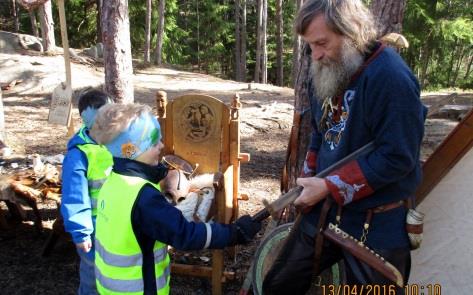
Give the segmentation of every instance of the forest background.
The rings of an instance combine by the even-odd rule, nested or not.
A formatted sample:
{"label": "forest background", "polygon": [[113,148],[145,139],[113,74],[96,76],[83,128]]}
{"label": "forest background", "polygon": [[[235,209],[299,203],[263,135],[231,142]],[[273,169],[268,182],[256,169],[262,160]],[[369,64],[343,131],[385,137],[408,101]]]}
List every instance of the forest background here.
{"label": "forest background", "polygon": [[[128,0],[131,46],[134,65],[150,63],[163,64],[182,70],[203,73],[238,81],[256,82],[293,87],[297,71],[297,59],[299,55],[300,41],[293,33],[293,20],[297,10],[303,1],[261,0]],[[402,50],[401,54],[416,74],[424,90],[434,90],[442,88],[472,89],[473,37],[473,0],[406,0],[404,14],[398,28],[410,43],[409,48]],[[71,48],[84,48],[93,46],[101,41],[100,14],[101,0],[66,0],[65,4],[69,41]],[[39,9],[28,11],[14,0],[0,0],[0,30],[37,35],[44,14]],[[52,17],[54,24],[60,24],[55,0],[52,4]],[[61,46],[60,25],[53,25],[57,45]],[[369,6],[373,1],[364,0]]]}

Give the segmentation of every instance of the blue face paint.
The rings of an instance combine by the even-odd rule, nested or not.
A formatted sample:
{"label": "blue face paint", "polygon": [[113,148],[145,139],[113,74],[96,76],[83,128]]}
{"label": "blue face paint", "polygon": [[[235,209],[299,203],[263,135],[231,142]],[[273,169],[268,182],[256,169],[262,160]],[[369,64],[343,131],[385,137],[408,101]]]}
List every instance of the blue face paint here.
{"label": "blue face paint", "polygon": [[161,138],[160,125],[154,116],[148,113],[142,115],[133,121],[128,128],[121,133],[112,141],[106,145],[107,149],[111,152],[112,155],[116,157],[134,159],[157,143],[158,143]]}
{"label": "blue face paint", "polygon": [[91,129],[95,121],[95,120],[97,113],[97,109],[95,109],[91,107],[88,107],[80,114],[84,124],[88,129]]}

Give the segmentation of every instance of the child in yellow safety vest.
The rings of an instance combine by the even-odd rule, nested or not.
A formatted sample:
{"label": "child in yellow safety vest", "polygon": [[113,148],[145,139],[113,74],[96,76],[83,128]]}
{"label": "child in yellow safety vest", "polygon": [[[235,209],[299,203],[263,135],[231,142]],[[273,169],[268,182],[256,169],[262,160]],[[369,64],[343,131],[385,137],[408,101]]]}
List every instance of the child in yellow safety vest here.
{"label": "child in yellow safety vest", "polygon": [[249,242],[261,228],[261,223],[252,221],[249,215],[241,217],[232,224],[208,223],[197,223],[187,221],[180,211],[169,203],[159,189],[158,184],[167,174],[167,168],[158,161],[163,147],[159,123],[153,115],[149,107],[135,104],[123,105],[116,104],[106,106],[100,110],[91,133],[96,140],[106,146],[114,157],[113,170],[99,193],[96,234],[96,270],[97,288],[100,294],[137,292],[135,294],[169,294],[170,266],[167,244],[181,250],[195,250],[209,248],[220,248]]}

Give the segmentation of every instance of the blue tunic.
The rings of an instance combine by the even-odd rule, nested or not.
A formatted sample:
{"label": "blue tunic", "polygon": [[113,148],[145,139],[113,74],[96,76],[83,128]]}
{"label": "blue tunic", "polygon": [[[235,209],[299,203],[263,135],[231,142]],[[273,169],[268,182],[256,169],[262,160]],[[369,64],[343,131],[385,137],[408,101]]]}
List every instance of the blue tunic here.
{"label": "blue tunic", "polygon": [[[323,111],[321,100],[311,96],[313,127],[310,149],[317,153],[317,173],[373,140],[376,147],[374,151],[353,161],[326,177],[326,181],[332,196],[343,208],[341,227],[356,238],[360,238],[366,215],[366,209],[406,199],[412,196],[421,179],[421,171],[419,157],[427,108],[421,103],[419,85],[415,77],[399,55],[393,50],[377,44],[372,55],[367,57],[366,66],[360,74],[352,80],[343,94],[339,98],[339,105],[329,111],[325,125],[320,128]],[[400,207],[383,213],[375,214],[372,220],[367,240],[367,244],[374,248],[387,249],[407,246],[409,244],[405,227],[406,208]],[[307,234],[314,235],[321,204],[317,204],[313,210],[304,216],[302,227]],[[329,220],[334,221],[335,207],[329,213]]]}

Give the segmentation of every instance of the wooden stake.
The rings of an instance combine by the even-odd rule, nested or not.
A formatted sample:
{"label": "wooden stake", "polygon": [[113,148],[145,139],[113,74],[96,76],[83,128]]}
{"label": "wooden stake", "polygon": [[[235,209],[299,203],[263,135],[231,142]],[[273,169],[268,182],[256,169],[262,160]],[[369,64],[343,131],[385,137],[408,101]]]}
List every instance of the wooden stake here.
{"label": "wooden stake", "polygon": [[[66,21],[64,4],[64,0],[57,0],[58,7],[59,11],[60,24],[61,32],[61,37],[63,48],[63,52],[65,64],[66,78],[66,87],[72,89],[71,80],[72,80],[71,75],[71,70],[69,50]],[[67,126],[68,130],[67,135],[72,136],[74,132],[74,127],[72,117],[72,101],[70,109],[69,107],[68,122]]]}

